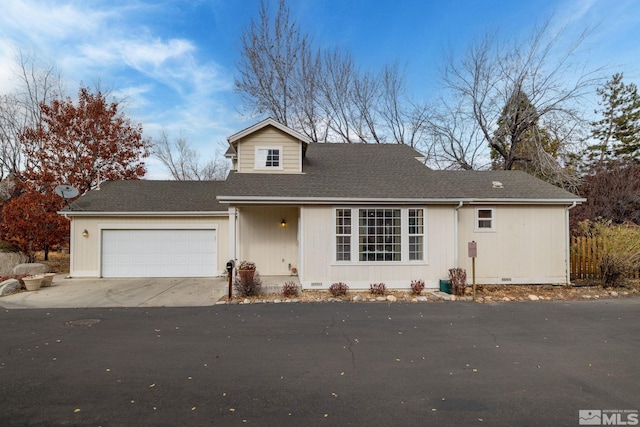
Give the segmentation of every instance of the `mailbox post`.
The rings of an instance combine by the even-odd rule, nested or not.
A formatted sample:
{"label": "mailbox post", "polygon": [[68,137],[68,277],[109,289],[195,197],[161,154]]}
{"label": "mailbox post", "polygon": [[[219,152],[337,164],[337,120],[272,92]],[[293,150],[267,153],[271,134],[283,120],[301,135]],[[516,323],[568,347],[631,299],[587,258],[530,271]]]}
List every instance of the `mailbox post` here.
{"label": "mailbox post", "polygon": [[232,289],[233,271],[235,263],[234,260],[229,260],[226,265],[226,270],[228,274],[228,297],[230,301],[232,297]]}
{"label": "mailbox post", "polygon": [[475,268],[475,260],[477,256],[477,243],[474,241],[472,241],[468,243],[468,256],[473,259],[472,260],[472,280],[473,298],[474,303],[476,300],[476,291]]}

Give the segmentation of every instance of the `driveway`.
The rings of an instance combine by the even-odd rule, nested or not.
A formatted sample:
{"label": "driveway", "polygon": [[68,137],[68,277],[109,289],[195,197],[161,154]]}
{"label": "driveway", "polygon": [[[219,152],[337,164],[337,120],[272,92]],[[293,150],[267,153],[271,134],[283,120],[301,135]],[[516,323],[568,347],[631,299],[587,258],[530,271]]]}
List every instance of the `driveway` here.
{"label": "driveway", "polygon": [[7,309],[26,308],[78,308],[101,307],[176,307],[209,306],[214,305],[228,291],[226,278],[141,278],[119,279],[65,278],[65,275],[56,275],[52,286],[31,292],[22,292],[0,298],[0,306]]}

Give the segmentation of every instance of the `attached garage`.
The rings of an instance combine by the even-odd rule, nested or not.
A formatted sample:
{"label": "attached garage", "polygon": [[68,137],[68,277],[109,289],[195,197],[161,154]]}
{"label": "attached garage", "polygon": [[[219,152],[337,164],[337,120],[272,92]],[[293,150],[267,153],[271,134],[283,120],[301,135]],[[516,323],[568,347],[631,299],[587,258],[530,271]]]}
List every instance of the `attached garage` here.
{"label": "attached garage", "polygon": [[136,229],[110,230],[102,230],[102,250],[101,277],[212,277],[218,275],[217,262],[217,239],[216,230],[206,229]]}

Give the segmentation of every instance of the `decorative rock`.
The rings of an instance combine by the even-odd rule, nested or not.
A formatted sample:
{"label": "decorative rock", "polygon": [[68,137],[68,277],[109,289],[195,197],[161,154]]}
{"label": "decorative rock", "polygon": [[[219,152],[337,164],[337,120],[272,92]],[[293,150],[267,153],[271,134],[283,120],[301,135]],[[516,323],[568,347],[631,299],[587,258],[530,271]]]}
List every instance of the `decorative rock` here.
{"label": "decorative rock", "polygon": [[0,283],[0,296],[2,296],[10,294],[21,288],[20,282],[16,279],[9,279]]}
{"label": "decorative rock", "polygon": [[388,295],[386,299],[387,301],[392,302],[396,302],[398,298],[393,295]]}
{"label": "decorative rock", "polygon": [[592,298],[591,295],[583,295],[583,298],[586,299],[590,299]]}
{"label": "decorative rock", "polygon": [[16,265],[13,269],[13,275],[37,275],[46,273],[49,271],[49,267],[46,265],[38,263],[27,263],[21,264]]}
{"label": "decorative rock", "polygon": [[296,298],[295,298],[291,300],[291,303],[299,303],[300,300]]}
{"label": "decorative rock", "polygon": [[352,301],[357,302],[362,301],[363,297],[360,295],[355,295],[354,297],[353,295]]}
{"label": "decorative rock", "polygon": [[610,293],[611,297],[614,297],[615,298],[619,296],[618,292],[614,291],[611,291]]}
{"label": "decorative rock", "polygon": [[450,298],[451,301],[456,301],[458,299],[456,295],[451,295]]}
{"label": "decorative rock", "polygon": [[276,299],[272,302],[275,304],[278,304],[282,302],[280,299]]}
{"label": "decorative rock", "polygon": [[244,299],[243,302],[243,304],[249,304],[251,303],[250,299]]}
{"label": "decorative rock", "polygon": [[428,300],[429,299],[425,296],[419,296],[418,298],[417,296],[417,301],[422,302],[427,302]]}
{"label": "decorative rock", "polygon": [[531,294],[527,296],[530,301],[538,301],[540,298],[538,296]]}
{"label": "decorative rock", "polygon": [[381,296],[377,297],[376,296],[375,301],[381,302],[382,301],[386,301],[386,298]]}
{"label": "decorative rock", "polygon": [[504,297],[502,300],[505,302],[509,302],[512,300],[508,297]]}

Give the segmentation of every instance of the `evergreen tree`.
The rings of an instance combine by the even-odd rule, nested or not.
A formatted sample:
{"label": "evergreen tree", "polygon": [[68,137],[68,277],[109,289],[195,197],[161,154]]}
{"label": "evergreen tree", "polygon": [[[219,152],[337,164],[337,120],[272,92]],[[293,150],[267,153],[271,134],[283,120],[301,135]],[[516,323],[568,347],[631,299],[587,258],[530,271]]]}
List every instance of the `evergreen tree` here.
{"label": "evergreen tree", "polygon": [[620,161],[640,161],[640,97],[636,85],[632,83],[626,85],[623,81],[623,73],[617,73],[601,88],[596,91],[602,98],[600,104],[603,109],[594,111],[603,115],[600,120],[592,122],[592,135],[597,142],[588,147],[589,154],[588,158],[593,166],[600,167],[615,160]]}

